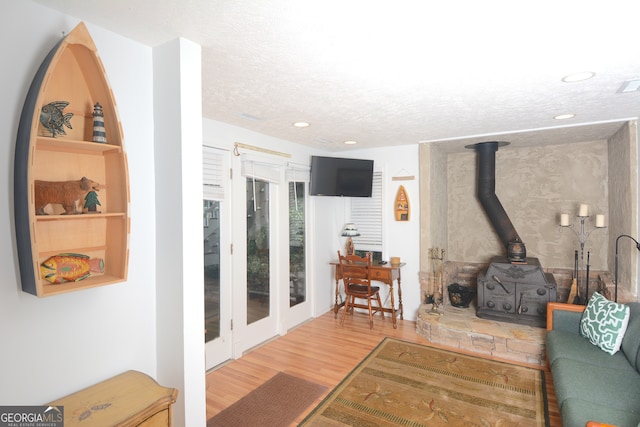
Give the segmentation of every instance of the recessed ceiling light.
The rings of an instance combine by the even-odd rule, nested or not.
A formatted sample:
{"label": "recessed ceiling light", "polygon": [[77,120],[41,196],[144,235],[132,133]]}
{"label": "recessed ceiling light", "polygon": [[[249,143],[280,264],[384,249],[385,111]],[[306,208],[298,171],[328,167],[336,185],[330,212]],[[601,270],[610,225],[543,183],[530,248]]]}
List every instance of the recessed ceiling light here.
{"label": "recessed ceiling light", "polygon": [[573,82],[577,82],[587,80],[595,76],[595,72],[586,71],[585,72],[581,72],[570,74],[560,79],[564,82],[570,83]]}
{"label": "recessed ceiling light", "polygon": [[292,126],[300,128],[310,127],[310,123],[306,122],[296,122],[292,124],[294,125]]}
{"label": "recessed ceiling light", "polygon": [[575,117],[575,114],[562,114],[554,117],[554,119],[559,120],[564,120],[569,119]]}
{"label": "recessed ceiling light", "polygon": [[352,140],[351,140],[344,141],[344,144],[347,145],[352,145],[357,144],[357,141]]}

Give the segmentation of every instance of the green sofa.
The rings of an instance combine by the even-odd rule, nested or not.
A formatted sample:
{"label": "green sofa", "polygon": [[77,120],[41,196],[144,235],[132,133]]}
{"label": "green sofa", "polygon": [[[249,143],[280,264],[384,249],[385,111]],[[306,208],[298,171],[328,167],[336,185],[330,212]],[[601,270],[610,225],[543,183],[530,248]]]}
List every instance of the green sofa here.
{"label": "green sofa", "polygon": [[612,355],[605,352],[580,334],[580,321],[585,307],[561,303],[549,303],[547,314],[547,359],[552,375],[557,399],[563,422],[563,427],[584,427],[589,420],[621,427],[640,427],[640,302],[628,303],[630,313],[627,328],[619,351]]}

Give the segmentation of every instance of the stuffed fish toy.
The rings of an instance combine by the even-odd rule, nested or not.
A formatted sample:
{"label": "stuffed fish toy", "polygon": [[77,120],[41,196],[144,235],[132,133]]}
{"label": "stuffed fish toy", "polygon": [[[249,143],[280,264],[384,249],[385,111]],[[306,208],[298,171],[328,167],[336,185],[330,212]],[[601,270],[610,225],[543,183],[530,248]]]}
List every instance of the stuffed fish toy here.
{"label": "stuffed fish toy", "polygon": [[100,258],[91,258],[87,255],[71,253],[63,253],[51,257],[42,263],[40,267],[42,278],[53,284],[58,284],[68,282],[80,281],[90,276],[92,272],[104,272],[104,260]]}
{"label": "stuffed fish toy", "polygon": [[40,115],[40,121],[45,128],[50,131],[53,137],[55,138],[57,134],[66,135],[64,128],[66,125],[69,129],[73,129],[69,120],[73,117],[73,113],[64,114],[63,109],[70,103],[65,101],[54,101],[42,107]]}

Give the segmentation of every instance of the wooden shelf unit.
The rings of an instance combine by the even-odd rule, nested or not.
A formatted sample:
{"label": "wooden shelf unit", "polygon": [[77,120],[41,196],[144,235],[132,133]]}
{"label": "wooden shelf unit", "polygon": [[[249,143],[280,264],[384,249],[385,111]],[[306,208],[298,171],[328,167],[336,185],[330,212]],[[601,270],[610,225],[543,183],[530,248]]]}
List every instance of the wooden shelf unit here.
{"label": "wooden shelf unit", "polygon": [[[129,206],[130,200],[127,156],[124,149],[122,128],[117,112],[116,104],[95,46],[85,26],[82,22],[55,46],[37,72],[24,105],[19,128],[16,150],[15,185],[16,230],[22,285],[24,291],[41,297],[124,281],[127,277],[128,255],[128,242],[130,230]],[[35,181],[77,181],[85,177],[99,184],[97,213],[82,213],[65,215],[61,205],[50,204],[45,207],[46,215],[37,215],[35,208]],[[95,273],[81,281],[52,284],[41,278],[40,264],[50,257],[62,253],[76,253],[104,259],[104,273]],[[64,127],[66,134],[55,137],[40,123],[40,113],[43,106],[56,101],[65,101],[69,103],[62,113],[73,113],[71,120],[72,128]],[[96,101],[102,105],[107,143],[93,143],[93,112]],[[81,213],[84,201],[82,197],[76,204],[76,211]]]}

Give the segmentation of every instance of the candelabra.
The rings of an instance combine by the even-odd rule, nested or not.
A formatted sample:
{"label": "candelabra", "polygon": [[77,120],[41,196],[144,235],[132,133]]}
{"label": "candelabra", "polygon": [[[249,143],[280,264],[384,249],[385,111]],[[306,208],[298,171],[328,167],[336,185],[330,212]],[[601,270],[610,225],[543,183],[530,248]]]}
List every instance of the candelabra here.
{"label": "candelabra", "polygon": [[580,223],[580,231],[576,230],[573,225],[569,223],[569,213],[561,213],[560,220],[560,227],[570,229],[575,233],[580,245],[580,259],[584,261],[584,247],[591,233],[597,229],[606,228],[605,223],[605,216],[601,214],[596,215],[595,226],[590,231],[586,231],[585,227],[585,223],[589,216],[588,212],[589,208],[587,204],[580,204],[578,216],[577,217]]}

